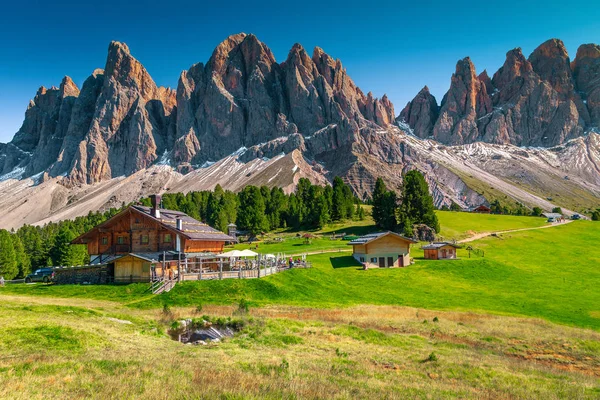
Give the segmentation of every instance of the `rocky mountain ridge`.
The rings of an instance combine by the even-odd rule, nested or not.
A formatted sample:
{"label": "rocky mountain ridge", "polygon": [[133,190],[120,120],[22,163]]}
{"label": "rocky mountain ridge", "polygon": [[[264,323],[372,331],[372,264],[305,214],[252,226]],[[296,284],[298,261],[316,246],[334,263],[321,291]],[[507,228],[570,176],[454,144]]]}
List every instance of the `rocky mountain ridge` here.
{"label": "rocky mountain ridge", "polygon": [[[454,201],[465,207],[486,203],[490,197],[484,182],[495,181],[491,194],[529,205],[551,204],[546,198],[565,195],[565,204],[589,207],[600,195],[596,174],[600,177],[599,142],[593,131],[600,118],[600,46],[584,44],[571,64],[561,41],[552,40],[542,44],[526,60],[519,48],[508,52],[505,64],[490,78],[486,71],[478,75],[469,57],[459,61],[449,89],[440,106],[426,87],[395,117],[393,105],[385,95],[379,100],[370,93],[364,94],[349,77],[342,64],[317,47],[310,55],[299,43],[293,46],[284,62],[278,63],[269,48],[253,35],[236,34],[219,44],[206,64],[199,63],[182,72],[176,90],[157,86],[141,63],[134,58],[125,43],[111,42],[104,69],[96,69],[80,88],[66,76],[59,87],[41,88],[29,105],[23,125],[10,143],[0,145],[0,191],[4,196],[4,206],[16,213],[11,223],[34,223],[102,207],[155,191],[211,189],[217,183],[235,191],[243,183],[292,188],[301,175],[321,184],[339,175],[363,198],[368,198],[377,177],[382,176],[391,188],[400,189],[403,172],[417,168],[427,176],[437,207]],[[38,204],[51,201],[38,216],[21,196],[36,197],[43,193],[48,199],[38,198]],[[132,186],[131,194],[112,195],[111,183],[119,187]],[[82,200],[82,193],[94,193],[104,202]],[[515,146],[547,146],[549,151],[521,148]],[[567,167],[551,164],[563,161]],[[554,186],[561,188],[551,196]],[[561,155],[550,163],[553,154]]]}
{"label": "rocky mountain ridge", "polygon": [[418,137],[431,138],[445,144],[454,145],[466,144],[481,141],[490,143],[551,147],[564,143],[592,131],[600,132],[600,46],[593,44],[580,45],[575,59],[571,62],[563,42],[557,39],[551,39],[538,46],[527,59],[519,48],[508,51],[504,65],[490,78],[485,70],[478,76],[469,56],[458,61],[455,72],[452,76],[450,88],[439,105],[426,86],[401,112],[397,121],[407,123]]}

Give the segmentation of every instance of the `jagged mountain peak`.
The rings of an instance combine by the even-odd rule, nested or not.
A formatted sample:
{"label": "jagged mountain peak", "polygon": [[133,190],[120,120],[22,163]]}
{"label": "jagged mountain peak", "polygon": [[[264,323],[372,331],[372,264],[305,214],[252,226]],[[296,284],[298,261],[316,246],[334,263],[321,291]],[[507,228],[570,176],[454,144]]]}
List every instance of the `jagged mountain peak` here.
{"label": "jagged mountain peak", "polygon": [[[568,54],[563,42],[558,39],[551,39],[539,45],[527,59],[518,47],[508,51],[503,66],[496,71],[491,80],[486,71],[477,77],[474,64],[469,57],[458,60],[449,91],[444,96],[439,116],[435,123],[434,137],[445,144],[458,144],[485,141],[496,143],[508,143],[524,146],[553,146],[578,136],[600,123],[600,90],[594,79],[600,67],[600,50],[594,45],[584,45],[580,52],[580,59],[570,63]],[[424,116],[408,115],[405,107],[403,116],[414,131],[417,121],[430,118],[431,111],[424,112]]]}
{"label": "jagged mountain peak", "polygon": [[69,76],[65,76],[61,82],[60,86],[59,88],[61,97],[72,96],[76,97],[78,96],[80,91],[76,84],[74,82]]}

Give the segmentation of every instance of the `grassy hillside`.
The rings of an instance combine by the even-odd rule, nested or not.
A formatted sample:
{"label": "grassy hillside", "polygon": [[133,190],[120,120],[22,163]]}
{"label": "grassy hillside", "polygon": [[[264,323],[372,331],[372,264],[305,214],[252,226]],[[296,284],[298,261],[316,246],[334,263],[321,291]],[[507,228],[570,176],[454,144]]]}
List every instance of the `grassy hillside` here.
{"label": "grassy hillside", "polygon": [[[235,338],[202,346],[185,345],[172,340],[165,334],[173,322],[186,317],[201,318],[194,308],[174,308],[168,313],[127,308],[110,301],[78,300],[75,307],[69,299],[4,296],[0,296],[0,398],[21,399],[41,398],[98,399],[144,398],[149,399],[181,398],[266,399],[297,398],[502,398],[591,399],[600,397],[599,333],[560,326],[541,321],[385,306],[365,306],[336,310],[276,306],[251,310],[249,315],[233,316],[243,328]],[[235,314],[234,307],[205,306],[202,312],[212,318]]]}
{"label": "grassy hillside", "polygon": [[[293,270],[260,279],[188,282],[178,284],[171,292],[156,297],[149,293],[147,284],[86,286],[10,285],[0,288],[0,398],[215,398],[502,398],[599,398],[600,390],[600,252],[594,250],[600,240],[600,224],[582,221],[556,227],[504,234],[469,243],[486,254],[484,258],[460,249],[458,261],[425,261],[418,247],[412,248],[416,263],[408,268],[362,270],[347,251],[310,255],[314,268]],[[234,338],[204,346],[183,345],[170,339],[166,333],[173,322],[183,318],[199,318],[203,313],[211,317],[232,317],[244,327]],[[479,231],[522,228],[544,220],[535,218],[502,217],[456,213],[439,213],[446,229],[457,237],[468,236],[467,227]],[[345,241],[320,238],[307,245],[293,233],[279,233],[284,242],[258,245],[260,251],[292,253],[348,249]],[[239,314],[236,305],[242,298],[251,302],[250,314]],[[370,229],[368,222],[357,228],[339,226],[334,229]]]}
{"label": "grassy hillside", "polygon": [[[200,303],[230,304],[243,298],[257,305],[287,304],[300,306],[323,307],[349,306],[362,304],[399,305],[438,309],[473,310],[538,317],[565,324],[600,329],[600,272],[597,267],[600,262],[600,253],[592,251],[600,240],[600,224],[578,220],[570,224],[551,228],[512,233],[480,240],[469,244],[485,252],[485,257],[470,255],[465,249],[459,250],[460,260],[438,261],[424,260],[418,247],[413,248],[412,254],[416,259],[416,264],[404,269],[378,269],[362,271],[349,253],[326,253],[309,256],[314,268],[293,270],[258,280],[237,280],[186,282],[179,284],[169,293],[159,296],[149,295],[146,285],[110,286],[73,286],[15,285],[4,288],[5,293],[69,297],[84,297],[116,300],[137,308],[160,307],[164,304],[190,306]],[[289,239],[278,245],[286,252],[309,250],[300,239]],[[331,244],[347,249],[346,242],[321,239],[316,248]],[[274,251],[267,245],[259,245],[260,251]]]}
{"label": "grassy hillside", "polygon": [[437,214],[441,227],[440,235],[446,239],[461,239],[471,236],[476,233],[499,231],[518,229],[535,227],[547,225],[546,219],[541,217],[521,216],[467,213],[460,212],[438,211]]}

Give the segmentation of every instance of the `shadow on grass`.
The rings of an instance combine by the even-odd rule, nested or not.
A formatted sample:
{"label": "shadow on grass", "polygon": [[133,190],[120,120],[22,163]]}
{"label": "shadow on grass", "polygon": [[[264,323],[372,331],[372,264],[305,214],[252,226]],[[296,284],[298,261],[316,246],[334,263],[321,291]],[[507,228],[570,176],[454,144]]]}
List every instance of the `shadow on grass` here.
{"label": "shadow on grass", "polygon": [[339,256],[335,257],[330,257],[330,261],[332,266],[334,269],[343,268],[353,268],[362,269],[362,265],[351,256]]}
{"label": "shadow on grass", "polygon": [[337,229],[333,229],[333,228],[325,230],[320,233],[323,235],[330,235],[334,233],[338,234],[345,233],[349,235],[354,235],[359,236],[378,231],[374,224],[367,226],[350,226],[342,228]]}

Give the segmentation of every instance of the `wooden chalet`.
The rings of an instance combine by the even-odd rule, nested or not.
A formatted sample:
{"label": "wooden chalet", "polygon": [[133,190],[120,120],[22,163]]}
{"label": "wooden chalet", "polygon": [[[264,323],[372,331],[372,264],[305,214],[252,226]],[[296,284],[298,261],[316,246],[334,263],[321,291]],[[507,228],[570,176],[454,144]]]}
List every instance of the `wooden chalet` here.
{"label": "wooden chalet", "polygon": [[171,269],[176,267],[181,260],[203,254],[222,253],[225,243],[235,241],[235,239],[181,212],[159,208],[160,196],[151,196],[152,207],[133,205],[96,227],[73,240],[71,244],[86,244],[90,257],[90,264],[107,265],[109,273],[113,275],[115,281],[149,281],[151,277],[151,266],[161,261],[161,266]]}
{"label": "wooden chalet", "polygon": [[435,242],[424,246],[422,248],[424,251],[424,258],[432,260],[449,259],[457,259],[457,249],[462,247],[456,244],[448,242]]}
{"label": "wooden chalet", "polygon": [[491,213],[491,208],[487,206],[484,204],[482,204],[472,209],[471,212],[476,213],[482,213],[487,214]]}
{"label": "wooden chalet", "polygon": [[367,268],[380,267],[380,268],[389,267],[404,267],[410,265],[411,261],[410,256],[410,245],[417,242],[414,240],[390,231],[365,235],[350,241],[348,244],[353,246],[353,257]]}

